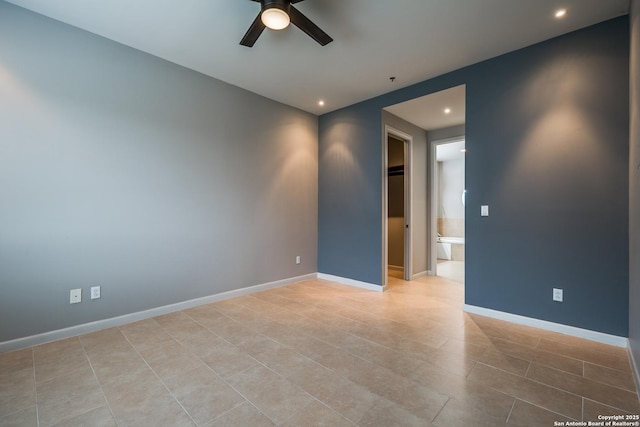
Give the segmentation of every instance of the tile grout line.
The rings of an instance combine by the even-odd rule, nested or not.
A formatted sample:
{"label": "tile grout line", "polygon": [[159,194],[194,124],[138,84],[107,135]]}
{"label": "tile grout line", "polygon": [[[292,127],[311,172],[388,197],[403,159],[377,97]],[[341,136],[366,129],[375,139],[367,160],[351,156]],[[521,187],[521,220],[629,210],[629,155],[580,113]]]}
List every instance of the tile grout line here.
{"label": "tile grout line", "polygon": [[[590,399],[585,396],[568,391],[545,383],[531,378],[523,378],[533,382],[571,395],[576,396],[581,398],[582,402],[586,399],[617,410],[625,412],[629,412],[629,411],[606,403],[591,399]],[[565,373],[568,375],[572,375],[578,377],[577,375],[569,373]],[[497,369],[499,368],[492,367],[491,368]],[[509,373],[506,371],[502,371],[505,372]],[[488,366],[490,365],[485,365]],[[622,390],[625,391],[627,390]],[[550,411],[553,412],[555,411]]]}
{"label": "tile grout line", "polygon": [[[498,370],[504,373],[515,376],[520,379],[538,384],[573,396],[578,397],[582,400],[583,396],[575,394],[541,382],[530,378],[525,378],[509,372],[486,364],[481,362],[476,362],[476,365],[481,364],[488,367],[492,369]],[[493,387],[488,387],[494,390],[507,395],[516,399],[530,404],[543,409],[549,412],[555,413],[562,416],[572,419],[572,417],[564,414],[559,413],[553,410],[539,405],[529,401],[521,397],[516,396],[502,391],[498,389]]]}
{"label": "tile grout line", "polygon": [[514,401],[513,402],[510,410],[506,420],[505,423],[506,424],[508,424],[511,416],[515,407],[516,403],[518,399],[514,397]]}
{"label": "tile grout line", "polygon": [[38,395],[37,391],[36,374],[35,351],[34,346],[32,346],[31,349],[32,362],[33,370],[34,392],[34,396],[36,413],[36,418],[37,426],[39,427],[40,425],[40,420],[38,404]]}
{"label": "tile grout line", "polygon": [[433,423],[438,417],[442,412],[446,406],[452,399],[452,397],[447,395],[447,399],[443,405],[438,411],[434,417],[430,420],[430,423]]}
{"label": "tile grout line", "polygon": [[105,393],[102,385],[98,378],[92,363],[91,359],[80,336],[79,341],[85,355],[88,361],[93,375],[99,387],[105,401],[107,407],[117,427],[119,423],[113,411]]}
{"label": "tile grout line", "polygon": [[198,426],[198,424],[191,415],[173,393],[167,386],[157,373],[149,364],[147,361],[138,350],[131,342],[127,336],[118,328],[125,339],[131,346],[138,356],[142,359],[145,364],[153,373],[163,386],[169,393],[174,400],[195,425]]}
{"label": "tile grout line", "polygon": [[[272,372],[276,375],[287,381],[307,395],[313,400],[318,402],[342,418],[352,423],[354,422],[352,421],[329,406],[324,402],[309,392],[305,390],[296,384],[292,382],[287,378],[275,371],[261,361],[254,358],[256,362]],[[297,350],[277,341],[270,337],[265,335],[259,331],[251,327],[244,325],[236,320],[218,311],[212,307],[213,310],[227,317],[233,321],[238,323],[243,326],[273,342],[286,348],[290,349],[309,361],[325,368],[335,373],[335,370],[325,366],[303,354],[299,353]],[[234,387],[218,374],[216,373],[220,378],[226,384],[239,394],[255,407],[255,404],[238,390]],[[210,332],[217,336],[216,332],[211,330],[193,318],[187,313],[183,313],[195,322],[206,329]],[[292,418],[298,413],[305,409],[310,403],[292,414],[287,420],[283,421],[283,423]],[[224,341],[237,348],[239,348],[234,344],[226,340],[224,337],[219,337]],[[248,370],[252,368],[252,366],[234,374],[233,376],[237,375]],[[198,356],[192,353],[187,347],[184,348],[204,363]],[[171,333],[171,332],[165,329],[166,332],[179,342],[179,339],[175,338]],[[265,414],[264,415],[277,425],[277,423]],[[255,312],[255,311],[243,306],[245,308]],[[312,337],[320,341],[325,342],[317,338]],[[213,371],[209,366],[205,364],[208,368]],[[326,343],[331,346],[334,347],[332,344]],[[257,407],[255,408],[262,413]],[[242,351],[246,353],[244,350],[240,349]],[[250,358],[254,356],[249,355]],[[353,355],[355,357],[359,356]],[[346,352],[350,354],[352,353]],[[364,416],[364,414],[360,417]]]}
{"label": "tile grout line", "polygon": [[[179,338],[175,337],[171,332],[158,323],[162,329],[178,343],[182,347],[190,354],[198,360],[219,379],[225,384],[241,396],[245,401],[237,405],[212,419],[207,422],[213,421],[232,411],[240,406],[244,403],[247,403],[251,405],[260,413],[276,425],[278,424],[268,416],[261,411],[254,403],[238,390],[223,377],[198,356],[190,350],[190,349],[183,345]],[[240,349],[232,343],[227,340],[223,337],[219,336],[197,320],[193,318],[187,313],[183,312],[186,316],[197,324],[201,326],[206,330],[227,343],[228,344],[235,347]],[[253,367],[253,366],[244,369],[231,375],[230,378],[234,376],[247,371]],[[262,364],[261,362],[251,356],[252,355],[246,354],[250,357],[255,360],[258,364]],[[174,398],[180,405],[182,408],[182,405],[174,395]],[[169,389],[169,391],[173,397],[173,393]],[[188,411],[183,407],[184,411],[188,413]],[[169,388],[163,382],[163,383],[168,390]],[[144,359],[140,354],[140,357]],[[223,315],[223,313],[219,313]],[[235,320],[230,318],[231,320]]]}
{"label": "tile grout line", "polygon": [[[322,342],[330,346],[343,351],[361,360],[369,362],[374,364],[397,375],[402,375],[376,362],[353,353],[352,352],[337,346],[318,337],[305,332],[302,333],[307,336]],[[387,345],[381,344],[364,337],[352,333],[347,330],[337,327],[338,330],[353,337],[360,339],[369,343],[386,349],[402,355],[402,353],[396,349]],[[273,341],[275,340],[250,326],[243,324],[235,319],[220,312],[219,312],[232,320]],[[314,319],[303,316],[307,320],[319,326],[323,326],[322,323]],[[439,348],[432,347],[427,344],[423,344],[430,347],[435,351],[439,350],[445,343],[451,340],[449,336]],[[236,305],[254,312],[261,313],[241,304]],[[278,341],[276,342],[295,351],[295,348],[292,348]],[[406,339],[406,336],[399,334],[393,334],[399,336]],[[421,360],[421,364],[428,363],[428,361]],[[346,319],[361,323],[358,321],[344,317]],[[318,311],[327,311],[317,307]],[[326,368],[335,372],[335,370],[325,366]],[[409,339],[407,341],[414,341],[419,343],[421,342]],[[277,323],[281,323],[276,320],[273,320]],[[309,359],[317,363],[314,359]]]}

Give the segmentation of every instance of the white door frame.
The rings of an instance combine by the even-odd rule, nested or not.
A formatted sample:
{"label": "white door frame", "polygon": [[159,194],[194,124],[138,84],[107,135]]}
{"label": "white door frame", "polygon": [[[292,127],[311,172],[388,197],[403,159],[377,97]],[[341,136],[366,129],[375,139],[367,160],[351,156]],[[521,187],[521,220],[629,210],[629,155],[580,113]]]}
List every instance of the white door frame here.
{"label": "white door frame", "polygon": [[430,179],[431,183],[430,194],[430,217],[429,233],[430,239],[429,248],[430,268],[427,273],[433,276],[437,276],[437,227],[438,209],[439,186],[437,168],[437,146],[456,142],[465,141],[465,136],[457,136],[452,138],[430,141]]}
{"label": "white door frame", "polygon": [[382,221],[383,263],[383,286],[387,287],[388,269],[388,137],[392,136],[403,141],[406,145],[405,148],[404,171],[405,213],[404,218],[405,222],[404,233],[404,280],[412,280],[412,229],[411,225],[412,213],[412,160],[413,136],[385,124],[385,131],[383,134],[383,195],[382,199],[383,209]]}

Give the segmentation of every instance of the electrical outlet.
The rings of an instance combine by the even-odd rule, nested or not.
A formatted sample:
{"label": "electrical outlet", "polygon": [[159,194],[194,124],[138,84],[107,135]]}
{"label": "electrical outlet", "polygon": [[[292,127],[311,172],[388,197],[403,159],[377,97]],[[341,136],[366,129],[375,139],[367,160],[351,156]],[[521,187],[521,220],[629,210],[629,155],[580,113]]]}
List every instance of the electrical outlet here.
{"label": "electrical outlet", "polygon": [[555,288],[553,288],[553,301],[562,302],[563,302],[563,289]]}
{"label": "electrical outlet", "polygon": [[301,262],[301,256],[296,256],[296,264],[300,264]]}
{"label": "electrical outlet", "polygon": [[99,299],[101,296],[101,290],[100,286],[93,286],[95,287],[91,287],[91,299]]}
{"label": "electrical outlet", "polygon": [[82,300],[82,289],[74,289],[70,290],[70,304],[80,303]]}

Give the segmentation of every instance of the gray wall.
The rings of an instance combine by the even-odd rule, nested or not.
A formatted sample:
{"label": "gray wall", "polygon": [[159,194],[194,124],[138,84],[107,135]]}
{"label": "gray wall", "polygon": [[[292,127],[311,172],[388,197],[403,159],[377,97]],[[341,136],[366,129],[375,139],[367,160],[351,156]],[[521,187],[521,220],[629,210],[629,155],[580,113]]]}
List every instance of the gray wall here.
{"label": "gray wall", "polygon": [[[317,117],[307,114],[170,63],[10,5],[0,1],[0,342],[267,282],[317,272]],[[83,303],[69,305],[69,289],[83,288]],[[102,285],[102,299],[88,301],[89,286]],[[302,265],[295,265],[295,255],[302,256]]]}
{"label": "gray wall", "polygon": [[[638,375],[640,360],[640,0],[632,0],[631,5],[631,11],[630,15],[631,27],[630,90],[630,168],[629,178],[630,182],[630,228],[629,232],[630,240],[630,265],[629,320],[629,330],[630,346],[636,365],[636,375]],[[637,377],[637,384],[640,385],[640,377]]]}
{"label": "gray wall", "polygon": [[[468,304],[621,336],[628,336],[629,258],[629,31],[627,16],[621,17],[431,79],[319,117],[319,268],[322,272],[373,283],[381,283],[380,225],[381,221],[381,108],[466,83],[466,275],[465,298]],[[564,287],[564,303],[552,302],[552,287]],[[480,218],[481,204],[490,204],[491,217]]]}
{"label": "gray wall", "polygon": [[465,125],[459,125],[455,126],[439,129],[429,131],[427,135],[429,143],[436,141],[452,138],[463,137],[465,136]]}
{"label": "gray wall", "polygon": [[412,136],[413,143],[412,150],[412,225],[411,229],[412,243],[412,274],[419,274],[427,271],[428,257],[428,194],[427,190],[428,186],[427,170],[428,148],[426,131],[386,111],[382,111],[382,123]]}

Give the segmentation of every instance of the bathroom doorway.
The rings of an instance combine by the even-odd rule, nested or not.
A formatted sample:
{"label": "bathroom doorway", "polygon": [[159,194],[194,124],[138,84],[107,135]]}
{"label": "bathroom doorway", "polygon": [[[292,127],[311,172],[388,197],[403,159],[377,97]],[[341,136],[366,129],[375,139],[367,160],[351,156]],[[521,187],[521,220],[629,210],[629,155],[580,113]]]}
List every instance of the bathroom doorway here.
{"label": "bathroom doorway", "polygon": [[433,274],[460,283],[464,284],[465,240],[465,157],[466,149],[464,136],[431,141],[431,170],[432,174],[431,203],[432,210],[431,219],[432,240],[431,247]]}

